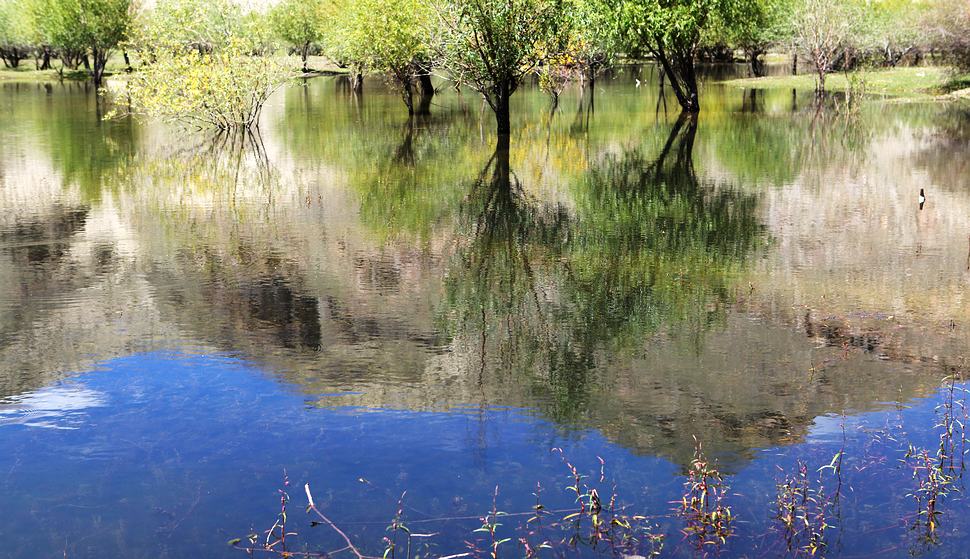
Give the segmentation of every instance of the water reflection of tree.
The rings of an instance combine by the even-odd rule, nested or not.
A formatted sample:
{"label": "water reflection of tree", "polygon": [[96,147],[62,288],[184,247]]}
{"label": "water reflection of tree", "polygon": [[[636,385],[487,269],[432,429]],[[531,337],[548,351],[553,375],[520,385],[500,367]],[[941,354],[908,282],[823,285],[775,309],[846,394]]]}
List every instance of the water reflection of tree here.
{"label": "water reflection of tree", "polygon": [[699,181],[694,169],[692,156],[697,121],[684,117],[676,122],[658,156],[649,159],[636,149],[604,160],[589,171],[578,189],[576,209],[543,206],[529,197],[511,170],[506,147],[500,145],[476,181],[462,209],[462,223],[472,239],[460,249],[448,276],[449,329],[473,349],[483,383],[525,373],[534,395],[557,420],[580,418],[587,409],[590,393],[599,379],[594,371],[607,360],[634,356],[649,336],[659,331],[685,328],[697,336],[719,320],[730,292],[732,274],[758,244],[762,227],[755,216],[756,198]]}
{"label": "water reflection of tree", "polygon": [[[78,83],[47,84],[11,83],[2,85],[5,94],[12,98],[9,122],[24,138],[39,138],[41,148],[47,151],[54,169],[58,171],[65,186],[77,187],[87,201],[101,198],[103,189],[116,187],[115,167],[134,157],[137,141],[137,130],[132,118],[102,119],[104,102],[90,85]],[[0,124],[0,134],[7,126]]]}

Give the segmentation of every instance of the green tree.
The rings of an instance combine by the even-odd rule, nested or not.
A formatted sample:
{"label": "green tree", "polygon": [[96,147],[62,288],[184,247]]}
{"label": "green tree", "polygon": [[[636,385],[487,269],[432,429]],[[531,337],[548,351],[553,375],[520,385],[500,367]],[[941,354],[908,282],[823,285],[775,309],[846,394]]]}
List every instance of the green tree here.
{"label": "green tree", "polygon": [[323,36],[324,16],[324,9],[321,0],[283,0],[273,7],[269,15],[272,28],[276,35],[301,55],[303,73],[308,72],[307,61],[312,45],[319,44]]}
{"label": "green tree", "polygon": [[929,6],[925,3],[917,0],[884,0],[870,4],[868,29],[871,35],[870,42],[872,47],[881,52],[884,64],[894,68],[904,57],[920,48],[925,42],[925,35],[921,25],[925,18]]}
{"label": "green tree", "polygon": [[716,19],[723,16],[725,0],[624,0],[620,14],[624,38],[629,49],[648,52],[659,62],[683,110],[689,113],[699,112],[700,108],[695,62],[706,29],[713,25]]}
{"label": "green tree", "polygon": [[345,0],[335,12],[335,21],[329,33],[329,50],[335,58],[352,64],[358,73],[366,71],[384,75],[401,94],[410,114],[414,112],[413,92],[415,84],[429,73],[431,51],[428,39],[431,25],[435,15],[431,6],[424,0]]}
{"label": "green tree", "polygon": [[240,5],[230,0],[158,0],[153,8],[139,13],[132,32],[130,42],[133,48],[144,54],[150,61],[153,57],[157,48],[192,48],[200,53],[211,52],[216,45],[225,44],[229,37],[243,38],[243,14]]}
{"label": "green tree", "polygon": [[131,9],[131,0],[49,0],[43,18],[52,42],[57,48],[90,54],[92,63],[91,68],[92,78],[97,88],[101,86],[107,61],[112,52],[127,38],[132,18]]}
{"label": "green tree", "polygon": [[789,36],[791,31],[789,17],[793,0],[734,0],[726,6],[724,21],[724,31],[729,44],[743,51],[755,76],[764,76],[766,72],[763,57],[770,47]]}
{"label": "green tree", "polygon": [[613,4],[604,0],[568,0],[563,7],[569,29],[565,50],[574,59],[576,64],[592,85],[597,74],[612,63],[618,49],[618,40],[617,13]]}
{"label": "green tree", "polygon": [[0,0],[0,57],[6,67],[17,68],[21,60],[28,58],[34,44],[35,33],[30,16],[23,3],[15,0]]}
{"label": "green tree", "polygon": [[437,7],[441,24],[438,50],[443,64],[459,85],[467,84],[481,94],[496,116],[497,132],[502,136],[510,133],[510,99],[525,77],[533,72],[551,53],[558,52],[562,38],[562,13],[554,0],[448,0]]}
{"label": "green tree", "polygon": [[129,81],[128,89],[134,113],[202,128],[215,128],[220,130],[257,128],[262,108],[269,96],[289,80],[291,75],[276,57],[253,55],[251,42],[230,37],[226,44],[200,54],[192,50],[173,48],[160,48],[155,51],[155,60],[135,73]]}

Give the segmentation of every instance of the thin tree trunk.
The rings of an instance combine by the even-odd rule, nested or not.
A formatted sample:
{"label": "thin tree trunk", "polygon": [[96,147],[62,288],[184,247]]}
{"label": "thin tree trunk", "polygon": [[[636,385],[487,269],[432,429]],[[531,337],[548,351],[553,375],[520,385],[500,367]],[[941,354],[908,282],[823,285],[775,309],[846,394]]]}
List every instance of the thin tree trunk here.
{"label": "thin tree trunk", "polygon": [[409,116],[414,115],[413,88],[410,79],[405,79],[403,82],[403,93],[404,101],[407,107]]}
{"label": "thin tree trunk", "polygon": [[308,54],[310,42],[308,41],[304,43],[301,51],[302,69],[303,73],[308,73],[308,67],[307,62],[308,58]]}

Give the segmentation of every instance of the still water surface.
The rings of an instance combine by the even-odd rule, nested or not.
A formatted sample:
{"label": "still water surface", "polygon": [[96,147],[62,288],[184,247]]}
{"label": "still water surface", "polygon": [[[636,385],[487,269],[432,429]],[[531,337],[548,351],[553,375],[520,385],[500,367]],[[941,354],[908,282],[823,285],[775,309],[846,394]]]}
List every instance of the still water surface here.
{"label": "still water surface", "polygon": [[[957,490],[943,500],[939,536],[926,543],[914,529],[916,481],[903,459],[909,443],[936,452],[941,379],[967,372],[970,262],[970,119],[965,106],[872,101],[852,109],[786,92],[748,91],[707,83],[704,112],[697,121],[679,119],[651,87],[637,87],[629,70],[586,91],[566,92],[557,110],[533,87],[517,93],[511,149],[496,149],[490,116],[472,94],[441,93],[427,115],[408,126],[400,100],[375,82],[357,99],[339,78],[319,78],[274,96],[256,141],[206,137],[127,119],[104,122],[92,92],[80,84],[0,83],[0,358],[0,540],[8,557],[240,557],[225,541],[273,525],[284,469],[296,488],[310,481],[319,504],[371,553],[381,555],[384,530],[402,492],[408,491],[408,520],[437,533],[432,554],[462,553],[499,485],[499,510],[527,512],[540,481],[549,507],[572,506],[558,447],[588,475],[598,478],[601,458],[623,504],[653,518],[668,555],[691,555],[670,502],[680,499],[696,436],[726,474],[737,531],[720,552],[726,556],[778,556],[786,550],[772,513],[777,484],[803,460],[813,474],[845,445],[844,488],[827,536],[829,556],[965,554],[970,509]],[[302,491],[293,489],[291,517],[302,543],[318,550],[339,547],[329,532],[307,526]]]}

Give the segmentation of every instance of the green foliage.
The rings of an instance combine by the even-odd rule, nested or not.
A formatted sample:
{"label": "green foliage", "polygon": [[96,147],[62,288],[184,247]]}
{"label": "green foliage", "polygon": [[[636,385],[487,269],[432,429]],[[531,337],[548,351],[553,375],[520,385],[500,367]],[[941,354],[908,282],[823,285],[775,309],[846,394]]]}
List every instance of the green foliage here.
{"label": "green foliage", "polygon": [[629,49],[640,52],[649,52],[660,62],[682,108],[690,113],[699,111],[698,89],[694,63],[706,31],[716,26],[723,17],[727,8],[726,0],[623,0],[620,11],[620,23],[624,42]]}
{"label": "green foliage", "polygon": [[28,57],[30,50],[35,38],[35,31],[29,14],[22,3],[15,0],[0,0],[0,57],[7,67],[17,67],[20,61]]}
{"label": "green foliage", "polygon": [[552,0],[447,0],[438,7],[441,24],[438,48],[443,63],[459,85],[467,84],[482,94],[497,116],[499,134],[509,133],[508,114],[508,101],[525,76],[533,72],[545,58],[561,49],[563,25],[558,3]]}
{"label": "green foliage", "polygon": [[321,42],[325,23],[325,15],[323,3],[319,0],[282,0],[279,4],[275,5],[269,13],[269,22],[274,33],[286,44],[300,53],[304,72],[307,71],[307,59],[311,46]]}
{"label": "green foliage", "polygon": [[924,40],[923,25],[929,8],[927,3],[916,0],[884,0],[868,4],[867,41],[870,47],[882,54],[883,62],[889,66],[895,66],[905,55],[919,47]]}
{"label": "green foliage", "polygon": [[554,44],[556,48],[546,56],[541,66],[537,69],[540,88],[552,94],[556,102],[560,93],[567,83],[575,79],[595,81],[596,74],[611,64],[617,52],[617,22],[614,6],[601,0],[567,0],[560,5],[558,38]]}
{"label": "green foliage", "polygon": [[218,129],[249,128],[257,125],[263,105],[272,93],[284,85],[291,75],[276,57],[252,55],[250,42],[230,38],[228,44],[201,54],[191,50],[181,49],[161,49],[155,52],[155,61],[133,75],[129,83],[128,90],[135,113],[202,128],[213,127]]}
{"label": "green foliage", "polygon": [[90,54],[93,60],[92,75],[96,85],[100,85],[108,57],[127,38],[132,19],[131,8],[131,0],[45,0],[36,12],[44,34],[56,48]]}
{"label": "green foliage", "polygon": [[409,109],[413,111],[412,96],[412,85],[419,75],[428,74],[431,52],[429,40],[435,15],[433,8],[424,0],[343,0],[336,6],[334,24],[328,31],[328,50],[333,58],[350,64],[358,69],[383,75],[389,78],[393,86],[401,92]]}
{"label": "green foliage", "polygon": [[791,11],[793,0],[732,0],[726,4],[722,20],[722,32],[728,44],[743,51],[749,60],[756,75],[764,75],[764,68],[758,57],[767,52],[768,48],[788,39],[791,35],[790,21],[788,17]]}
{"label": "green foliage", "polygon": [[154,8],[139,13],[131,41],[133,48],[140,51],[150,53],[160,48],[192,48],[200,52],[211,52],[216,46],[225,44],[229,37],[243,38],[243,13],[240,5],[230,0],[158,0]]}
{"label": "green foliage", "polygon": [[602,0],[569,0],[563,4],[563,17],[568,27],[564,51],[574,60],[577,65],[591,76],[610,64],[615,56],[618,48],[618,37],[617,14],[613,4]]}

